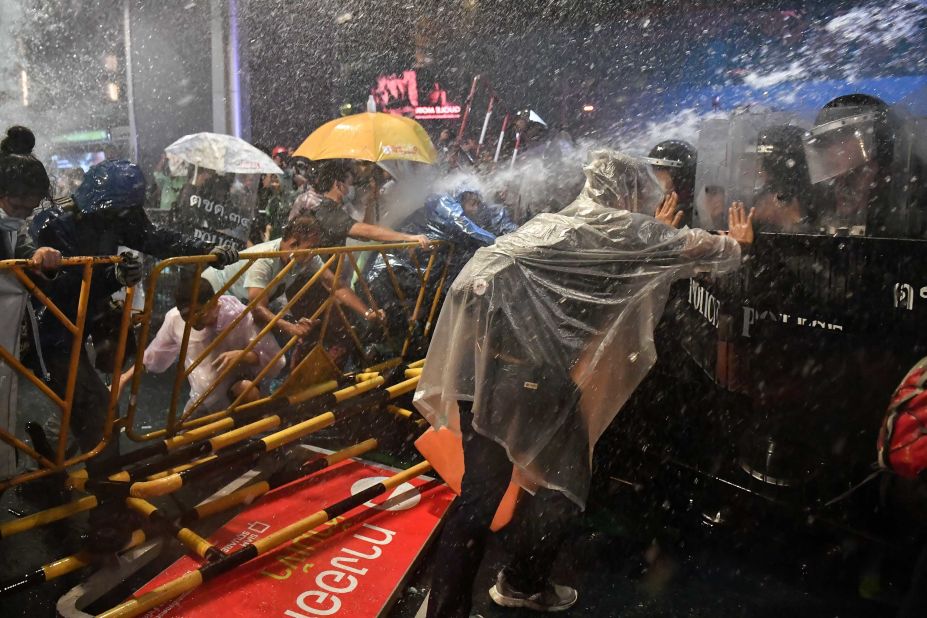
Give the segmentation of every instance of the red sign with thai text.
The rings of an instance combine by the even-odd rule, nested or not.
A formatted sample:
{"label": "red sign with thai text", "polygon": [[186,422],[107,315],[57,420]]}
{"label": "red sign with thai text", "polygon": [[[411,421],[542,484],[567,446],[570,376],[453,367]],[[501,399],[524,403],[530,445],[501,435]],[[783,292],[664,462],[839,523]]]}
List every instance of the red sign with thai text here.
{"label": "red sign with thai text", "polygon": [[[231,571],[168,604],[144,614],[149,618],[173,617],[196,618],[249,618],[262,615],[308,618],[324,616],[376,617],[391,605],[400,586],[455,496],[445,485],[420,477],[297,538],[292,542]],[[210,540],[225,552],[232,552],[396,473],[357,461],[346,461],[305,480],[298,481],[267,494],[220,529]],[[142,594],[201,565],[198,561],[184,556],[138,592]]]}

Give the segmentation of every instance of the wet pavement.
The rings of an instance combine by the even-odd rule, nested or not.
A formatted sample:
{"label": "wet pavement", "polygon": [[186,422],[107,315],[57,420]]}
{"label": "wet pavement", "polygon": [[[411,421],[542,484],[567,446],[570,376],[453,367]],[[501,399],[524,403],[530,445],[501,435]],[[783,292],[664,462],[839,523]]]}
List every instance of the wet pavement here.
{"label": "wet pavement", "polygon": [[[563,616],[704,618],[814,617],[869,618],[891,617],[895,612],[890,605],[860,599],[859,592],[864,560],[859,557],[834,556],[834,547],[829,539],[806,536],[787,538],[777,534],[743,536],[730,531],[695,529],[684,532],[673,526],[671,514],[663,525],[629,493],[623,497],[628,508],[622,509],[616,504],[592,506],[575,526],[554,569],[556,581],[576,587],[580,591],[579,603]],[[4,580],[51,559],[71,553],[80,547],[80,533],[86,529],[86,517],[78,516],[68,522],[3,540],[0,579]],[[3,600],[3,617],[54,616],[54,602],[89,572],[85,570]],[[475,587],[474,610],[487,618],[531,616],[533,612],[494,607],[486,593],[505,560],[503,533],[492,539]],[[406,585],[402,597],[388,615],[392,618],[414,618],[428,588],[429,566],[439,558],[427,551],[424,560]],[[180,556],[176,546],[134,578],[131,583],[94,608],[104,608]],[[3,497],[3,507],[24,508],[23,501],[15,493]],[[211,520],[197,528],[206,535],[222,523]],[[882,597],[897,599],[898,592],[886,584]],[[188,503],[196,498],[189,494],[177,498]]]}
{"label": "wet pavement", "polygon": [[[592,509],[576,526],[572,538],[566,542],[553,576],[556,582],[576,587],[580,595],[576,606],[560,615],[633,618],[747,618],[806,617],[877,618],[894,616],[895,610],[890,604],[862,600],[858,593],[857,571],[841,571],[808,544],[783,545],[777,538],[738,548],[732,535],[708,531],[692,533],[661,551],[645,542],[646,537],[631,537],[632,529],[616,529],[615,511]],[[514,610],[495,606],[487,592],[505,561],[504,538],[493,538],[475,585],[473,612],[488,618],[518,618],[539,615],[527,610]],[[427,588],[427,564],[389,616],[393,618],[414,618]],[[640,512],[628,514],[627,524],[639,524]]]}
{"label": "wet pavement", "polygon": [[[879,553],[836,535],[815,533],[772,518],[751,523],[748,532],[735,526],[730,529],[705,528],[692,513],[680,512],[646,492],[620,483],[609,483],[595,493],[585,514],[576,523],[554,570],[556,581],[576,587],[580,594],[578,604],[563,616],[704,618],[824,617],[877,618],[893,616],[904,572],[874,569]],[[87,529],[86,515],[79,515],[67,521],[0,541],[0,580],[5,580],[81,549],[81,536]],[[85,570],[3,599],[3,617],[55,616],[54,602],[89,573]],[[504,561],[505,534],[494,535],[475,587],[474,610],[487,618],[537,615],[528,611],[494,607],[486,592]],[[429,565],[439,558],[429,551],[389,615],[393,618],[414,618],[428,587]],[[140,402],[138,427],[148,430],[156,424],[169,392],[168,379],[146,379]],[[101,611],[173,561],[181,553],[175,547],[94,608]],[[0,519],[11,519],[13,512],[27,514],[39,508],[16,491],[9,491],[0,498]],[[192,504],[245,471],[232,471],[195,491],[184,490],[170,502]],[[400,437],[385,450],[401,456],[395,465],[410,464],[414,456]],[[335,449],[344,437],[335,432],[316,436],[314,442]],[[204,535],[223,524],[215,518],[196,527]],[[864,600],[859,596],[861,587],[889,603]],[[40,419],[40,412],[32,407],[29,414]]]}

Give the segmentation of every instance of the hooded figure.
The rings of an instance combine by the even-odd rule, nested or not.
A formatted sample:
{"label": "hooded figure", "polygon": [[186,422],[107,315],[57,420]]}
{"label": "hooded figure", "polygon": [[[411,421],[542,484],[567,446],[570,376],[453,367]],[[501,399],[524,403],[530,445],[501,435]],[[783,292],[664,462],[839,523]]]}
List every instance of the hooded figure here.
{"label": "hooded figure", "polygon": [[[57,248],[66,256],[109,256],[118,254],[121,247],[127,247],[162,259],[177,256],[213,254],[219,259],[214,263],[219,269],[238,260],[238,254],[234,249],[196,240],[169,229],[156,227],[148,218],[143,208],[146,194],[146,181],[140,167],[128,161],[103,161],[92,167],[85,176],[84,180],[71,197],[56,201],[56,205],[36,212],[29,231],[37,243]],[[125,285],[118,275],[119,267],[95,269],[90,295],[91,316],[115,292]],[[62,274],[53,300],[72,318],[76,315],[76,305],[81,283],[81,274],[76,268]],[[42,347],[70,346],[70,334],[59,321],[50,315],[42,315]]]}
{"label": "hooded figure", "polygon": [[[535,496],[520,503],[509,561],[489,594],[498,605],[552,611],[567,609],[577,600],[576,590],[549,582],[549,573],[573,510],[584,507],[589,489],[593,446],[657,359],[652,334],[662,314],[671,283],[699,272],[721,273],[738,267],[741,251],[735,238],[687,228],[678,230],[661,221],[674,219],[676,195],[666,198],[649,164],[622,154],[606,150],[593,152],[585,168],[586,183],[579,197],[560,213],[543,213],[490,246],[478,249],[451,287],[437,323],[414,403],[435,428],[447,427],[462,436],[465,467],[461,495],[448,512],[437,552],[449,558],[434,570],[428,618],[468,616],[472,588],[491,519],[511,479]],[[737,238],[749,243],[749,222],[738,205],[731,213],[738,223]]]}
{"label": "hooded figure", "polygon": [[560,213],[543,213],[491,246],[479,249],[454,282],[439,318],[414,403],[432,425],[459,431],[457,400],[473,401],[474,430],[504,445],[526,490],[541,486],[561,491],[582,508],[589,488],[591,456],[595,442],[654,363],[653,328],[660,319],[671,283],[699,272],[721,273],[738,267],[741,249],[735,240],[696,229],[674,229],[653,218],[663,193],[647,164],[614,151],[596,151],[585,168],[587,182],[580,196]]}
{"label": "hooded figure", "polygon": [[464,188],[450,194],[429,197],[425,203],[425,208],[417,211],[402,224],[402,230],[411,233],[420,233],[437,240],[446,240],[456,243],[474,243],[479,246],[491,245],[498,236],[514,231],[517,227],[512,221],[503,207],[485,203],[480,192],[471,188]]}

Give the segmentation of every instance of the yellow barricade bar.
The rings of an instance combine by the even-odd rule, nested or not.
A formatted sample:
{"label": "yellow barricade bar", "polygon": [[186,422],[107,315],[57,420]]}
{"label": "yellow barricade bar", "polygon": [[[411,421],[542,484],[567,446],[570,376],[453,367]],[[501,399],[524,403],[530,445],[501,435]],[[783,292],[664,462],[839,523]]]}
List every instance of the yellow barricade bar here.
{"label": "yellow barricade bar", "polygon": [[[260,293],[252,297],[239,315],[192,358],[188,358],[192,317],[185,323],[180,352],[164,428],[142,433],[136,430],[138,395],[144,370],[142,349],[150,340],[155,301],[160,280],[167,269],[174,267],[195,267],[198,275],[215,260],[215,256],[193,256],[170,258],[157,264],[148,283],[145,308],[140,318],[139,352],[130,386],[131,393],[124,423],[129,439],[144,441],[179,435],[186,431],[221,419],[239,409],[247,409],[249,391],[244,389],[236,394],[226,409],[203,412],[204,403],[225,379],[241,370],[243,359],[266,337],[270,336],[312,289],[324,289],[324,300],[320,301],[304,318],[317,324],[307,340],[315,338],[322,344],[327,341],[336,323],[341,329],[345,341],[364,364],[368,364],[366,345],[370,344],[349,319],[343,302],[338,299],[346,289],[371,312],[379,312],[380,304],[364,278],[356,255],[362,253],[380,254],[383,258],[392,293],[403,308],[403,319],[409,320],[402,340],[395,343],[396,358],[385,362],[397,366],[408,352],[413,338],[429,329],[428,323],[439,305],[446,274],[446,264],[431,298],[427,288],[434,284],[432,273],[438,251],[449,251],[450,246],[442,242],[434,242],[425,269],[419,268],[414,307],[406,307],[402,301],[409,299],[390,263],[387,252],[421,249],[418,244],[411,242],[265,252],[242,252],[241,257],[245,264],[202,306],[196,302],[199,278],[194,279],[192,316],[207,310],[260,260],[287,258],[286,262]],[[232,330],[250,315],[255,316],[255,309],[280,285],[292,276],[298,261],[305,261],[316,256],[323,260],[322,266],[304,280],[298,290],[287,290],[287,303],[266,322],[258,321],[259,331],[234,362],[225,367],[208,388],[199,393],[181,410],[180,398],[186,378],[225,342]],[[261,366],[253,368],[255,374],[249,380],[258,388],[282,358],[300,352],[306,344],[303,338],[287,335],[276,354]],[[301,363],[300,370],[292,366],[283,385],[293,384],[298,372],[302,380],[319,373]],[[388,338],[392,335],[387,324],[397,316],[390,316],[367,333],[379,333]],[[342,273],[351,273],[357,280],[356,293],[343,285]],[[329,372],[323,372],[314,379],[342,378],[340,371],[330,363]],[[423,314],[426,300],[431,307],[427,319]],[[313,382],[297,384],[301,390]]]}
{"label": "yellow barricade bar", "polygon": [[[72,336],[67,376],[63,376],[64,392],[58,393],[18,359],[14,351],[0,346],[0,360],[11,368],[17,377],[25,379],[58,410],[60,432],[53,453],[43,454],[21,440],[7,427],[0,427],[0,440],[31,459],[39,466],[38,470],[7,479],[0,479],[0,491],[18,484],[43,477],[96,456],[113,437],[116,424],[116,389],[112,387],[100,443],[89,452],[66,458],[66,449],[77,379],[77,373],[86,330],[93,269],[121,263],[122,258],[115,256],[62,258],[58,269],[81,268],[81,284],[77,299],[76,312],[73,321],[42,289],[41,279],[34,276],[35,264],[30,260],[0,260],[0,273],[8,272],[23,286],[24,292],[40,302],[46,309]],[[132,288],[126,294],[116,360],[117,365],[122,362],[126,342],[131,324]]]}
{"label": "yellow barricade bar", "polygon": [[[123,429],[133,441],[168,440],[179,446],[221,432],[230,426],[222,421],[235,413],[273,401],[278,394],[267,396],[267,380],[282,359],[296,354],[303,360],[288,368],[283,388],[291,392],[329,393],[345,382],[333,351],[346,348],[359,369],[350,374],[376,374],[402,365],[414,342],[427,338],[446,283],[448,259],[440,273],[435,270],[438,253],[452,250],[449,244],[435,241],[422,264],[419,243],[383,243],[354,246],[266,252],[242,252],[244,266],[226,280],[209,301],[199,304],[197,293],[203,271],[218,258],[211,255],[168,258],[155,264],[147,281],[144,309],[133,316],[134,289],[128,288],[117,337],[112,380],[99,444],[88,452],[66,457],[79,363],[88,326],[89,302],[94,269],[121,263],[119,256],[65,258],[60,268],[81,268],[81,284],[73,320],[67,316],[70,311],[56,305],[28,273],[36,266],[29,260],[0,260],[0,273],[7,271],[72,335],[67,376],[59,393],[17,359],[15,351],[0,347],[0,360],[27,381],[59,411],[61,430],[49,453],[41,452],[4,427],[0,427],[0,441],[35,461],[39,469],[0,482],[0,490],[58,472],[97,456]],[[288,258],[262,292],[249,299],[243,312],[205,345],[194,358],[188,358],[193,319],[186,320],[163,426],[144,432],[137,429],[137,418],[144,368],[144,351],[160,316],[159,300],[166,274],[180,267],[193,267],[198,276],[193,279],[191,317],[209,309],[222,295],[230,291],[257,262],[266,259]],[[300,262],[318,256],[323,263],[314,273],[307,272],[298,289],[287,290],[288,302],[265,321],[258,320],[260,329],[233,362],[227,364],[207,388],[182,409],[181,400],[188,377],[225,343],[233,330],[262,304],[277,286],[289,280]],[[265,337],[271,336],[285,318],[310,297],[313,304],[304,317],[317,325],[307,337],[287,336],[270,360],[248,368],[250,382],[265,392],[254,401],[255,389],[244,389],[231,395],[231,402],[222,410],[204,410],[204,404],[226,378],[242,370],[242,363]],[[385,276],[379,289],[398,301],[385,320],[379,317],[384,303],[364,278],[358,255],[382,256]],[[120,377],[129,338],[137,335],[138,343],[132,378],[127,385],[130,395],[124,416],[119,415]],[[413,285],[404,273],[405,289],[389,256],[390,252],[410,250],[416,272]],[[383,377],[363,375],[357,389],[379,388]],[[348,309],[373,326],[362,333],[349,316]],[[381,344],[375,354],[386,352],[387,360],[379,360],[372,355],[372,344]],[[315,340],[314,352],[307,354],[305,346]],[[311,290],[322,290],[318,295],[308,296]],[[350,277],[357,283],[344,285]]]}

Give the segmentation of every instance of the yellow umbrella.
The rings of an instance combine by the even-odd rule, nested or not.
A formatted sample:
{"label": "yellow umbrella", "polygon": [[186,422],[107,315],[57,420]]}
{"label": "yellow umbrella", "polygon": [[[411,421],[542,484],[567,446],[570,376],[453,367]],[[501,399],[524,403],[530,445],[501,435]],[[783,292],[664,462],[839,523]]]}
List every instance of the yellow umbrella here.
{"label": "yellow umbrella", "polygon": [[436,161],[437,153],[429,137],[421,125],[414,120],[401,116],[376,112],[366,112],[332,120],[315,130],[292,154],[315,160],[340,158],[365,160],[375,162],[393,160],[407,160],[431,164]]}

